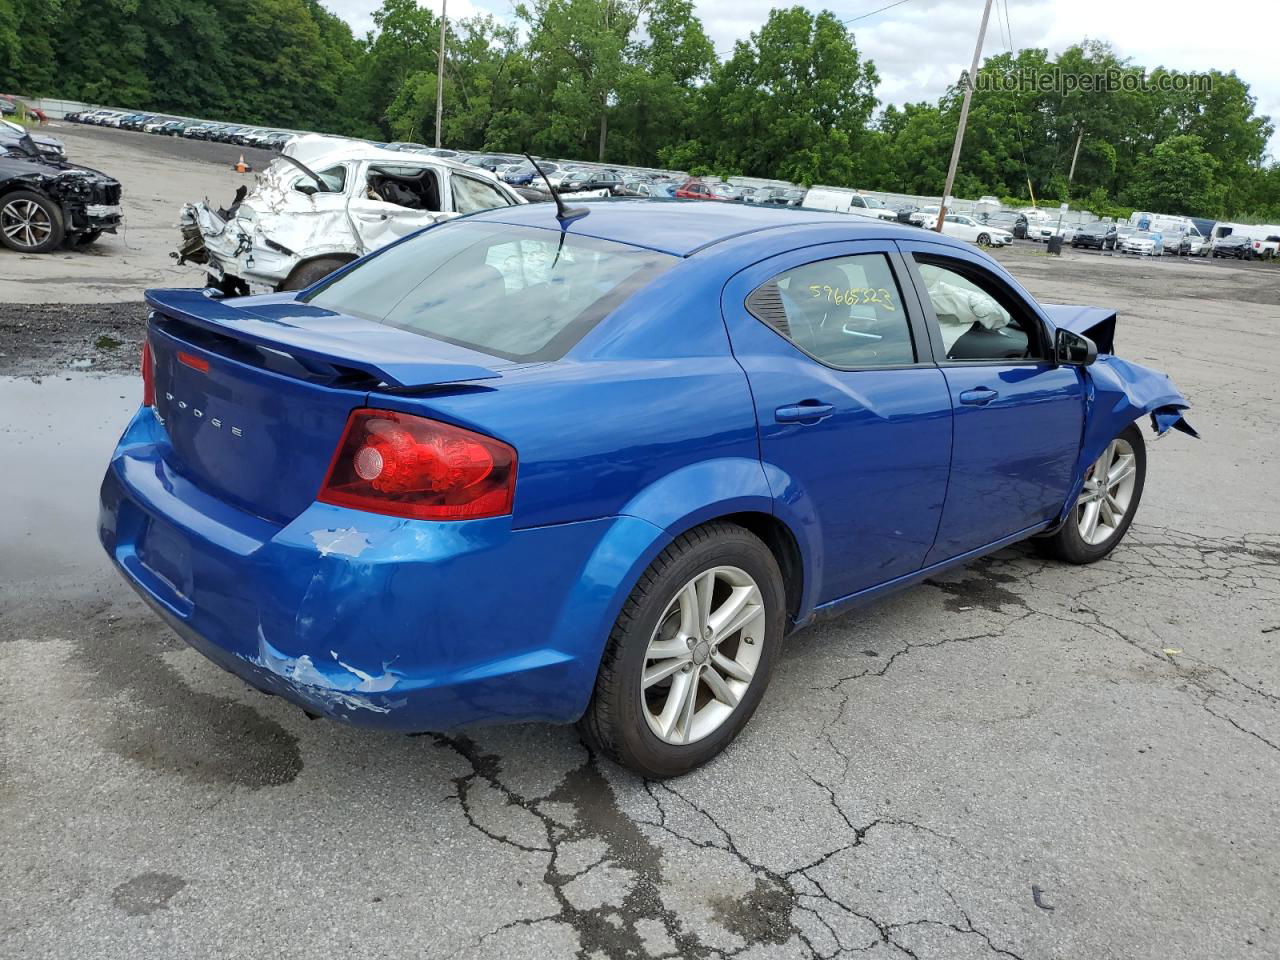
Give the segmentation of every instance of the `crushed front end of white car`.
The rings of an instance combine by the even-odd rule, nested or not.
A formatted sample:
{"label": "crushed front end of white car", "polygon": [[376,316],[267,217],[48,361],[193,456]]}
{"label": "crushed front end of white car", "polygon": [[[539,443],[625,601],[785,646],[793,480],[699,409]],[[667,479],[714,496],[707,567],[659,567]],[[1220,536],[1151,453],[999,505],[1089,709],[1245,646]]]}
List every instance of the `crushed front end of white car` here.
{"label": "crushed front end of white car", "polygon": [[488,173],[441,158],[383,150],[362,142],[310,135],[292,140],[259,177],[252,190],[242,187],[229,207],[216,209],[206,201],[185,204],[178,219],[182,237],[175,259],[204,268],[211,285],[230,295],[301,289],[361,256],[430,225],[465,213],[526,202],[520,195]]}

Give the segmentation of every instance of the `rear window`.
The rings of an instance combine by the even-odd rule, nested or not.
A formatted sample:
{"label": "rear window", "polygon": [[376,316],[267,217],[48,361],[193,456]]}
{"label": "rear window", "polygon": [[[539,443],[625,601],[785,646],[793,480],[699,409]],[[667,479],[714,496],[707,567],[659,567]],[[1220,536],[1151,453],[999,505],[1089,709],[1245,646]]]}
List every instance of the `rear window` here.
{"label": "rear window", "polygon": [[676,257],[612,242],[544,229],[458,220],[430,229],[369,259],[306,298],[312,305],[392,326],[512,360],[533,361],[559,359],[599,321],[641,287],[676,263]]}

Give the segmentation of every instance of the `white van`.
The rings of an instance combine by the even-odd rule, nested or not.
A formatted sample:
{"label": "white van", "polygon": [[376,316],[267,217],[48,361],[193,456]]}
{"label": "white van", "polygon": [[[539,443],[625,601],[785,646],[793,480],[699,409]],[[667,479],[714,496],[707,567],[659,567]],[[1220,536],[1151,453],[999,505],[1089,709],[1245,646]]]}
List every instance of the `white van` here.
{"label": "white van", "polygon": [[808,190],[801,204],[803,208],[868,216],[896,222],[897,216],[895,211],[889,209],[877,198],[863,195],[854,190],[826,187],[813,187]]}

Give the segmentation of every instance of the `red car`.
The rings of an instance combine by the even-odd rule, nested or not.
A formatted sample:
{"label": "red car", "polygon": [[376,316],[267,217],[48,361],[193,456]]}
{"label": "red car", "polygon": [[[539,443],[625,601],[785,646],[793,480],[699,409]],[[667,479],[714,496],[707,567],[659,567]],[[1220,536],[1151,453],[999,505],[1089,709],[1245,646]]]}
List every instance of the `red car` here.
{"label": "red car", "polygon": [[675,197],[685,199],[714,200],[723,201],[727,198],[717,195],[707,183],[696,179],[688,179],[675,191]]}

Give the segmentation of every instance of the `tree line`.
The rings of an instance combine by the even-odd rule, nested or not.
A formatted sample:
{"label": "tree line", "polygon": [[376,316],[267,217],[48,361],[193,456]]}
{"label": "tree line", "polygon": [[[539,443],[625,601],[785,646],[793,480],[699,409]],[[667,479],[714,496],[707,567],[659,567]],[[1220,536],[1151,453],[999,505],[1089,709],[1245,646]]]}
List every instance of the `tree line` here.
{"label": "tree line", "polygon": [[[759,29],[718,56],[689,0],[527,0],[509,23],[484,15],[448,22],[442,141],[458,149],[532,152],[543,155],[931,195],[940,193],[963,94],[959,79],[937,102],[880,107],[876,66],[835,14],[796,6],[772,10]],[[380,140],[434,141],[439,19],[412,0],[383,0],[368,36],[359,38],[317,0],[0,0],[0,89],[240,122],[329,132]],[[1213,71],[1208,84],[1159,84],[1108,92],[986,84],[974,96],[955,194],[1071,202],[1105,213],[1128,207],[1204,216],[1280,220],[1280,168],[1266,153],[1273,126],[1236,73]],[[1130,72],[1157,78],[1171,73],[1122,59],[1106,44],[1085,41],[1052,58],[1045,49],[1028,48],[987,58],[981,69],[1005,76]]]}

